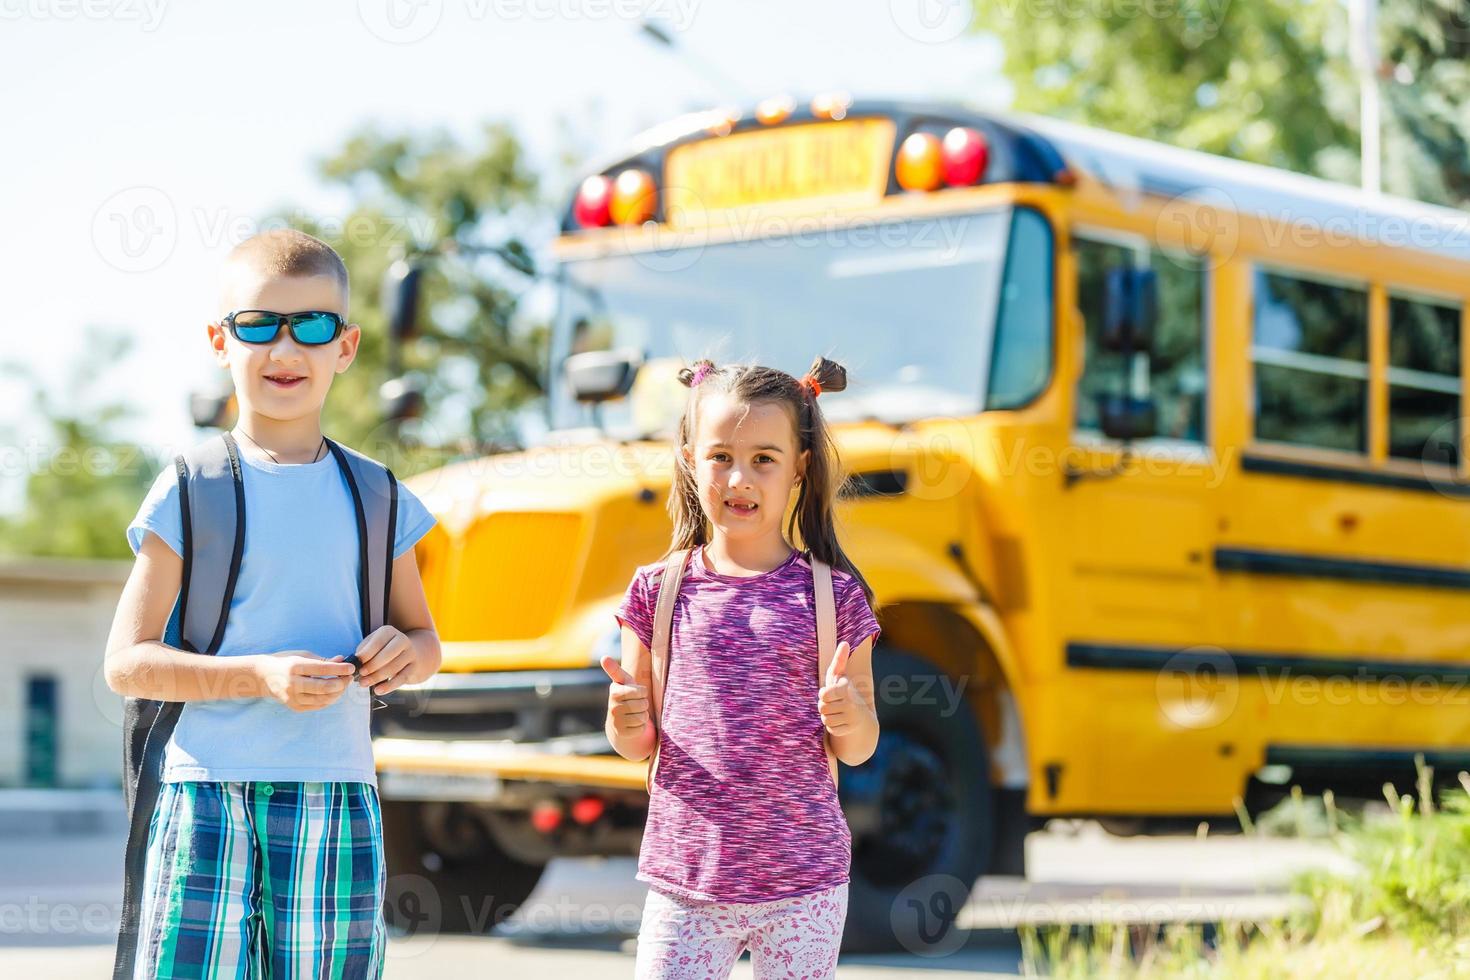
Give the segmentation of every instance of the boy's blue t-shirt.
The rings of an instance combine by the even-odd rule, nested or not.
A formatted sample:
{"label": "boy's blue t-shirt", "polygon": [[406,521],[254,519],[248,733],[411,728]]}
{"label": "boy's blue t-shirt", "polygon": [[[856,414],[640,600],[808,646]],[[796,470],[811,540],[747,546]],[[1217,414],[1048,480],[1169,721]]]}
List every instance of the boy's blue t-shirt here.
{"label": "boy's blue t-shirt", "polygon": [[[352,654],[362,639],[358,585],[359,544],[355,510],[346,480],[331,453],[311,464],[276,464],[241,450],[246,507],[246,530],[242,562],[219,657],[304,650],[325,658]],[[163,781],[376,781],[369,728],[372,693],[355,682],[329,707],[299,713],[270,698],[235,698],[186,702],[165,753]],[[170,466],[158,476],[126,534],[135,555],[149,530],[181,555],[182,535],[176,474]],[[394,558],[406,553],[436,522],[414,494],[400,484]]]}

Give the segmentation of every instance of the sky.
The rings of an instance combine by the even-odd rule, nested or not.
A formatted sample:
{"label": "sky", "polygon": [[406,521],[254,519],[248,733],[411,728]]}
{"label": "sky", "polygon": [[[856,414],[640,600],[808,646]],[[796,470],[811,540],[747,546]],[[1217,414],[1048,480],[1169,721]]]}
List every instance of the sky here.
{"label": "sky", "polygon": [[[196,439],[187,417],[187,394],[219,377],[204,339],[221,258],[272,213],[288,208],[326,221],[346,213],[348,199],[316,177],[316,166],[362,126],[471,134],[487,119],[510,122],[548,174],[562,143],[557,120],[569,120],[594,159],[613,152],[638,131],[691,109],[841,89],[860,97],[935,97],[1003,108],[1010,100],[998,44],[973,22],[969,3],[946,0],[337,0],[307,3],[284,0],[0,0],[0,130],[8,147],[0,197],[0,258],[10,319],[0,360],[38,377],[60,395],[86,404],[122,397],[138,410],[122,433],[154,447],[185,446]],[[0,511],[13,502],[40,435],[25,385],[0,374]],[[85,348],[89,326],[127,332],[133,351],[84,392],[64,389]],[[659,24],[674,39],[674,50],[653,43],[637,27],[644,17]]]}

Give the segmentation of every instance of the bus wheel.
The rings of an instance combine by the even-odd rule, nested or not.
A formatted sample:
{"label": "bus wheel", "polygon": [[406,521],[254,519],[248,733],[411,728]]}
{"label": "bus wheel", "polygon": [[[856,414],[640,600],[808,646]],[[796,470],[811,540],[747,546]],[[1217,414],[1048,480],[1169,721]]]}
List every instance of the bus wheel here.
{"label": "bus wheel", "polygon": [[533,891],[546,865],[521,862],[505,852],[471,809],[456,803],[383,800],[382,805],[385,853],[388,877],[384,908],[387,923],[411,936],[444,932],[485,933],[515,911]]}
{"label": "bus wheel", "polygon": [[916,655],[881,647],[874,651],[874,675],[881,732],[875,755],[859,767],[841,771],[840,796],[852,832],[853,850],[844,951],[875,951],[906,949],[912,952],[945,952],[947,944],[959,941],[952,928],[976,879],[987,870],[995,829],[995,807],[983,734],[961,689],[939,669]]}

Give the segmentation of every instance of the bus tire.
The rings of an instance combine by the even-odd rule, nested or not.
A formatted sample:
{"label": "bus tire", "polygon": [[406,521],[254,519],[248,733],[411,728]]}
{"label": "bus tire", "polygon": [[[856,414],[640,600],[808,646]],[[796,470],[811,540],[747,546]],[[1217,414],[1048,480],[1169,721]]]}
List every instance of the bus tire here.
{"label": "bus tire", "polygon": [[843,950],[861,952],[903,949],[919,953],[941,951],[942,944],[954,942],[953,925],[977,878],[986,871],[992,855],[996,814],[984,735],[967,699],[960,696],[954,711],[957,686],[943,671],[915,654],[881,646],[874,651],[873,666],[881,730],[879,744],[872,758],[860,766],[841,770],[839,790],[854,842]]}
{"label": "bus tire", "polygon": [[[384,908],[386,923],[410,936],[423,934],[487,932],[521,906],[541,878],[545,865],[520,861],[500,848],[486,825],[470,809],[455,803],[385,800],[381,802],[387,875]],[[427,821],[433,821],[437,831],[429,833]]]}

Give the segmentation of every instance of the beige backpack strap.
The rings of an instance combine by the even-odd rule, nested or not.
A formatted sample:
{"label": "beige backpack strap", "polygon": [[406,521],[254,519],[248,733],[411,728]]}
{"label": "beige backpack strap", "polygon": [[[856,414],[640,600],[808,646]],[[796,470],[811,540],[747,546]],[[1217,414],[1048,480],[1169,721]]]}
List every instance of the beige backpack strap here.
{"label": "beige backpack strap", "polygon": [[647,769],[646,786],[651,792],[660,739],[661,712],[670,656],[670,641],[674,608],[689,554],[688,548],[673,551],[666,559],[655,609],[650,664],[650,720],[654,729],[654,742]]}
{"label": "beige backpack strap", "polygon": [[[830,565],[812,556],[810,560],[814,585],[814,608],[818,646],[818,677],[819,689],[824,683],[829,669],[835,656],[837,644],[836,629],[835,602]],[[834,786],[838,779],[838,768],[837,759],[828,734],[824,730],[824,741]]]}

